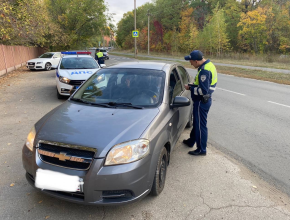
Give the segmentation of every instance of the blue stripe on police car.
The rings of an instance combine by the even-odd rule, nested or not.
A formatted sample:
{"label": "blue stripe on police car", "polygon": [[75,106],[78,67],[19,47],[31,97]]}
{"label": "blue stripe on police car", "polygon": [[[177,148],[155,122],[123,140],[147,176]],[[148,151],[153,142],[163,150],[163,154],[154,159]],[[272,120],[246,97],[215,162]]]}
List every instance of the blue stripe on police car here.
{"label": "blue stripe on police car", "polygon": [[70,75],[78,74],[76,75],[81,74],[91,74],[94,72],[90,71],[74,71],[70,73],[72,74]]}

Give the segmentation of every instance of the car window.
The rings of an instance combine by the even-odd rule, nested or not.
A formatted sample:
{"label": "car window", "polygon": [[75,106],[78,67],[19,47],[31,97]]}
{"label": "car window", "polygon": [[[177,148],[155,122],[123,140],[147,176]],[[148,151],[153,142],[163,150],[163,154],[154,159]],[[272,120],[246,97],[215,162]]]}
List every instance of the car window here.
{"label": "car window", "polygon": [[180,74],[183,82],[184,84],[188,84],[189,83],[189,79],[188,75],[186,71],[183,67],[179,66],[177,67]]}
{"label": "car window", "polygon": [[46,53],[42,55],[38,58],[52,58],[53,54],[54,53]]}
{"label": "car window", "polygon": [[106,69],[102,69],[97,72],[83,84],[83,85],[75,94],[73,98],[81,99],[88,102],[99,103],[108,103],[112,102],[123,103],[131,103],[132,105],[136,105],[144,107],[156,107],[162,102],[164,91],[165,74],[164,71],[145,69],[125,69],[110,68]]}
{"label": "car window", "polygon": [[180,78],[178,74],[176,69],[175,68],[171,71],[170,75],[169,92],[169,100],[172,102],[175,97],[179,95],[180,95],[183,90],[183,89]]}
{"label": "car window", "polygon": [[95,60],[93,58],[89,57],[66,57],[68,58],[64,58],[61,60],[60,69],[98,69],[99,67]]}
{"label": "car window", "polygon": [[53,57],[60,58],[61,56],[61,54],[59,53],[55,53],[53,56]]}

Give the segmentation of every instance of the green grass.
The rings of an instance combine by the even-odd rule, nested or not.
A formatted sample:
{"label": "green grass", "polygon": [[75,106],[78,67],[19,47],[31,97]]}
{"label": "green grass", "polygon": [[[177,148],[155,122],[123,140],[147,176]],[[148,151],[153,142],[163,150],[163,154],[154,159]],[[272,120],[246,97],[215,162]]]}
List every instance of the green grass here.
{"label": "green grass", "polygon": [[[280,69],[285,69],[290,70],[290,56],[281,58],[279,55],[261,55],[245,54],[231,53],[233,54],[224,55],[224,57],[223,58],[211,56],[205,56],[206,59],[211,59],[212,62],[219,63],[241,65],[257,67],[271,68]],[[184,59],[182,58],[187,54],[175,53],[176,54],[161,53],[151,52],[150,54],[152,57],[157,56],[180,59]],[[125,54],[128,53],[132,53],[132,51],[130,51],[114,50],[117,52],[121,52]],[[140,55],[149,55],[145,52],[141,52],[137,54]],[[115,51],[110,52],[113,54],[114,52]]]}

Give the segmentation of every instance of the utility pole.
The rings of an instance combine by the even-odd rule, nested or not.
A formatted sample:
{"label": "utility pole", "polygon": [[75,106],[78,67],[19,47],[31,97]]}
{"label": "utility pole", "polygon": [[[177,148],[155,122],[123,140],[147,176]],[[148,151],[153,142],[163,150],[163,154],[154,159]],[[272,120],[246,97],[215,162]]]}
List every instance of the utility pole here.
{"label": "utility pole", "polygon": [[[134,0],[134,29],[136,32],[136,0]],[[134,55],[135,59],[137,56],[137,48],[136,47],[137,43],[137,39],[135,36],[135,47],[134,52],[135,50]]]}
{"label": "utility pole", "polygon": [[149,8],[147,12],[149,13],[147,13],[148,17],[148,55],[150,55],[150,41],[149,43],[150,39],[150,17]]}

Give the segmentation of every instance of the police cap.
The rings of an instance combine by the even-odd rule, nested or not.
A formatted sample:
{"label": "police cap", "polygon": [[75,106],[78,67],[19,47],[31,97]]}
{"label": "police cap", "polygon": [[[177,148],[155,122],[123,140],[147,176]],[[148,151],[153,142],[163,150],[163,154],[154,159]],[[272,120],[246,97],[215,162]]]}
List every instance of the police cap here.
{"label": "police cap", "polygon": [[203,59],[203,54],[202,52],[198,50],[195,50],[191,52],[190,55],[184,57],[185,60],[195,60],[199,61]]}

